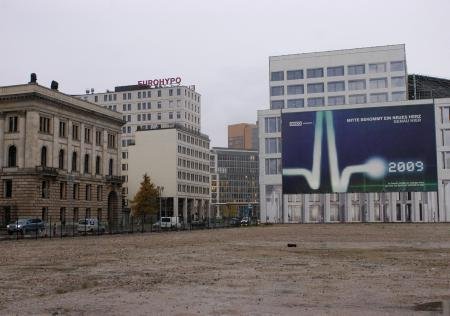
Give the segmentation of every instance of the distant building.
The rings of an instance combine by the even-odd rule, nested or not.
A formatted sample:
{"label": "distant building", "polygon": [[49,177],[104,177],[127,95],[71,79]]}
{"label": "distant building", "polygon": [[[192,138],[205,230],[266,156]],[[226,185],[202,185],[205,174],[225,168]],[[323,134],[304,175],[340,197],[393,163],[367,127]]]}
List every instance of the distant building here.
{"label": "distant building", "polygon": [[77,96],[83,99],[120,113],[123,119],[126,123],[122,128],[121,142],[122,152],[121,169],[123,180],[123,196],[125,209],[129,211],[129,202],[134,197],[128,194],[128,183],[129,179],[128,172],[129,165],[128,160],[129,158],[128,147],[134,140],[134,135],[138,128],[144,129],[163,128],[177,124],[185,128],[196,132],[200,132],[201,122],[201,95],[195,91],[195,85],[186,86],[179,84],[181,78],[171,78],[166,81],[173,84],[167,85],[158,85],[154,86],[146,81],[136,85],[119,86],[115,87],[114,91],[109,91],[101,93],[89,93],[92,91],[87,90],[87,94]]}
{"label": "distant building", "polygon": [[427,76],[414,74],[410,74],[408,77],[408,99],[411,100],[422,99],[445,98],[450,98],[450,80],[441,78]]}
{"label": "distant building", "polygon": [[250,150],[226,148],[214,147],[211,151],[211,202],[216,215],[220,217],[237,216],[248,216],[259,217],[259,193],[258,170],[258,152],[254,150]]}
{"label": "distant building", "polygon": [[228,125],[228,148],[241,149],[253,150],[257,150],[258,146],[258,132],[256,124],[242,123],[237,124]]}
{"label": "distant building", "polygon": [[120,148],[118,144],[122,124],[122,116],[118,113],[67,95],[57,91],[57,87],[52,84],[53,90],[34,83],[29,84],[0,87],[0,104],[2,111],[0,122],[0,142],[1,190],[3,194],[0,199],[0,226],[19,218],[41,218],[45,221],[67,223],[86,217],[97,217],[112,224],[117,224],[121,218]]}
{"label": "distant building", "polygon": [[170,127],[155,129],[135,131],[135,141],[128,147],[129,157],[128,181],[129,196],[133,198],[139,190],[143,175],[147,173],[155,185],[163,189],[161,193],[163,207],[162,216],[180,216],[184,223],[199,220],[206,220],[210,214],[210,178],[209,161],[210,157],[209,148],[210,141],[208,136],[176,124]]}

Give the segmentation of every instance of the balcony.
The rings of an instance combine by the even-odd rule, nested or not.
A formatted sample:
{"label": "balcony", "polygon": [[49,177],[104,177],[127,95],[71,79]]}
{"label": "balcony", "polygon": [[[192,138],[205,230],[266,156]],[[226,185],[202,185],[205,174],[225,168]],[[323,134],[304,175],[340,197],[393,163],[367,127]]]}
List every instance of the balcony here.
{"label": "balcony", "polygon": [[42,166],[38,166],[37,165],[36,170],[40,175],[48,177],[57,177],[58,175],[58,169],[56,168]]}
{"label": "balcony", "polygon": [[106,182],[116,184],[122,184],[123,182],[122,178],[119,176],[115,176],[107,175],[106,178]]}

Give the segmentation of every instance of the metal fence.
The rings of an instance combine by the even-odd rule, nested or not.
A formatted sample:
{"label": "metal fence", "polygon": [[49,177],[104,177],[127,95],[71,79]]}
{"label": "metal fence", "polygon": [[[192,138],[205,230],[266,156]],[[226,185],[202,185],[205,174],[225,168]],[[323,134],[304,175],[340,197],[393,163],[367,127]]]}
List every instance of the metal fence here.
{"label": "metal fence", "polygon": [[58,219],[49,217],[47,222],[29,223],[24,222],[23,226],[19,221],[11,223],[8,228],[3,226],[0,230],[0,240],[25,239],[60,238],[86,236],[96,236],[112,234],[124,234],[179,231],[209,229],[215,229],[248,226],[255,226],[260,223],[255,219],[243,220],[239,218],[207,219],[200,221],[191,221],[186,223],[182,221],[175,220],[168,223],[162,223],[154,217],[130,217],[118,224],[111,224],[98,218],[69,219],[69,221],[63,222]]}

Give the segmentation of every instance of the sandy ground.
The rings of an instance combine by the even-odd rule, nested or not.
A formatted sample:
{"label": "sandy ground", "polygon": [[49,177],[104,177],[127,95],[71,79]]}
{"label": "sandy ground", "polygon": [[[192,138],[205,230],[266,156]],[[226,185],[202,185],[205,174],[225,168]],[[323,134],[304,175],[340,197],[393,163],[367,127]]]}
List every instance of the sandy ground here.
{"label": "sandy ground", "polygon": [[[86,237],[60,239],[5,241],[0,242],[0,315],[102,315],[299,315],[333,314],[337,315],[422,314],[427,315],[433,312],[415,312],[415,304],[450,299],[450,225],[406,224],[337,224],[333,225],[285,225],[182,232]],[[296,243],[298,247],[288,248],[287,243]]]}

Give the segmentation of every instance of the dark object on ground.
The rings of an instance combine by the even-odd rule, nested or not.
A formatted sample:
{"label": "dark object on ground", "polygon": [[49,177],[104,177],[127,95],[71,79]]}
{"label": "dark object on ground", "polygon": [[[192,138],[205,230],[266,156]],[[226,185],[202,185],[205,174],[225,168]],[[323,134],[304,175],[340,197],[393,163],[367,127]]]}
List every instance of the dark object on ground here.
{"label": "dark object on ground", "polygon": [[435,302],[430,302],[418,304],[415,305],[414,310],[417,311],[437,311],[442,312],[443,310],[443,305],[441,301],[433,301]]}
{"label": "dark object on ground", "polygon": [[297,247],[297,244],[292,243],[288,243],[287,246],[288,247]]}

